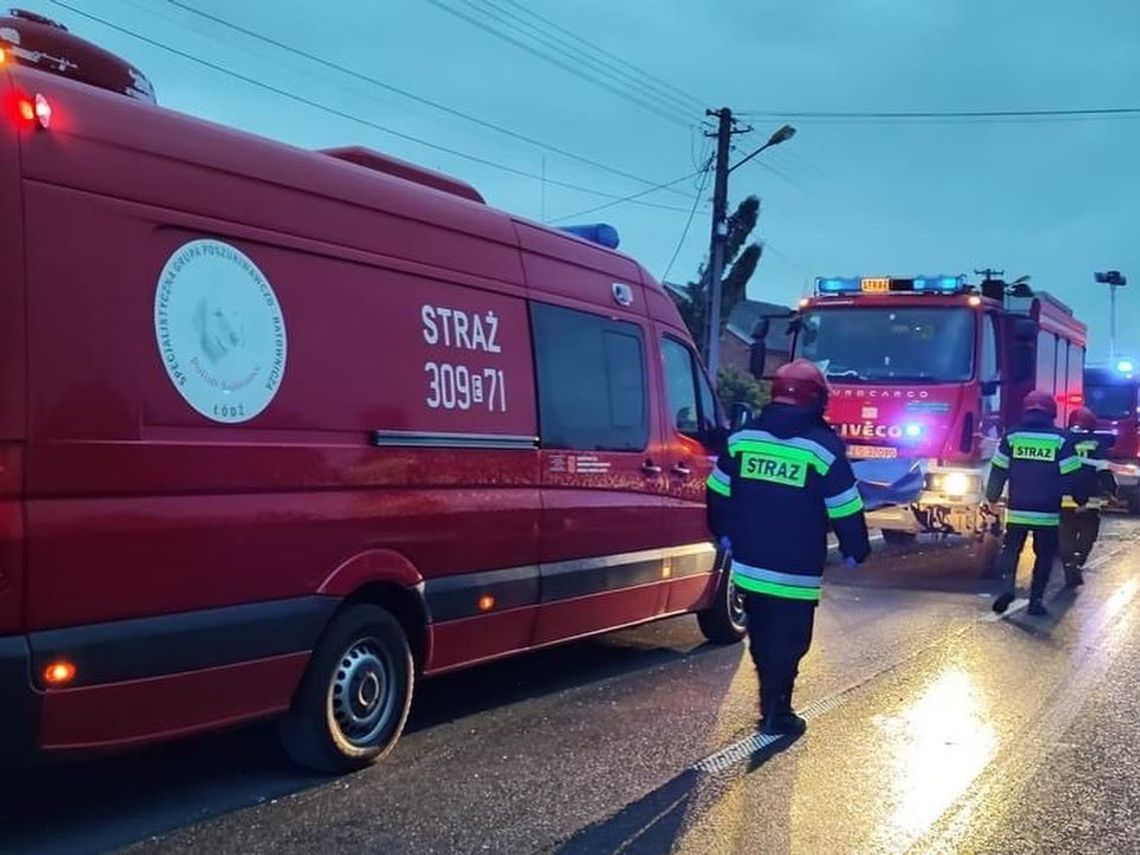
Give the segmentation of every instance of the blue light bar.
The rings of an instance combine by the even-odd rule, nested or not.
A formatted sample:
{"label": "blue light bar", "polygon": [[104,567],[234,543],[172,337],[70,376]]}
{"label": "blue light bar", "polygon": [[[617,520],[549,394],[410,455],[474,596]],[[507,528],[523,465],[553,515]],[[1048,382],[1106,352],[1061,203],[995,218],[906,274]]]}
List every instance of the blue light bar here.
{"label": "blue light bar", "polygon": [[620,243],[620,238],[616,229],[611,225],[604,223],[561,227],[561,230],[575,235],[586,240],[600,245],[610,249],[616,249]]}
{"label": "blue light bar", "polygon": [[955,293],[965,288],[964,276],[924,276],[913,278],[913,290],[917,292],[924,292]]}
{"label": "blue light bar", "polygon": [[829,278],[816,278],[817,291],[821,294],[858,293],[861,289],[861,279],[849,277],[831,277]]}

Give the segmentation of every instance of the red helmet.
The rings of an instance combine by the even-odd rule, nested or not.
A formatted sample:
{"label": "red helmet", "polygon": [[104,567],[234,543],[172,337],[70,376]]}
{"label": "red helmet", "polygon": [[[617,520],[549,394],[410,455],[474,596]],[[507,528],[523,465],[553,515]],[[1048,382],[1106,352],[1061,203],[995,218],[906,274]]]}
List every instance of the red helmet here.
{"label": "red helmet", "polygon": [[1053,396],[1046,392],[1037,390],[1028,393],[1024,399],[1022,407],[1024,413],[1036,412],[1048,415],[1051,419],[1055,419],[1057,415],[1057,403]]}
{"label": "red helmet", "polygon": [[816,364],[806,359],[798,359],[781,366],[777,371],[771,387],[771,395],[773,402],[793,405],[801,407],[823,409],[826,405],[829,394],[829,389],[825,376]]}
{"label": "red helmet", "polygon": [[1071,429],[1077,428],[1086,432],[1090,432],[1095,431],[1097,424],[1097,417],[1088,407],[1080,407],[1070,414],[1068,426]]}

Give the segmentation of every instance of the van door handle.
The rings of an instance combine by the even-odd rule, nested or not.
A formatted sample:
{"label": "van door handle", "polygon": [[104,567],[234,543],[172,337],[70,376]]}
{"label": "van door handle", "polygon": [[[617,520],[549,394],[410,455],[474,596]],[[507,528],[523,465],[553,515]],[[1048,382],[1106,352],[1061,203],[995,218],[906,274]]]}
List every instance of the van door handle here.
{"label": "van door handle", "polygon": [[683,464],[679,463],[671,467],[671,473],[675,476],[681,478],[687,478],[691,476],[692,472],[691,468]]}
{"label": "van door handle", "polygon": [[641,467],[643,474],[648,477],[660,476],[662,474],[663,470],[661,466],[654,464],[652,460],[646,460]]}

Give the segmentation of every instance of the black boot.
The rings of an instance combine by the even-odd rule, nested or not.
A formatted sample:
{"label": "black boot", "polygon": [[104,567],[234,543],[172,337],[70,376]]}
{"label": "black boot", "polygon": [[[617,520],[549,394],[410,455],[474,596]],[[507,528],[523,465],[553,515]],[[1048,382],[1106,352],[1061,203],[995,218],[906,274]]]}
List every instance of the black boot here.
{"label": "black boot", "polygon": [[1082,584],[1080,571],[1074,562],[1063,565],[1064,575],[1066,588],[1073,589]]}
{"label": "black boot", "polygon": [[1048,615],[1049,613],[1044,604],[1042,599],[1032,599],[1029,604],[1027,610],[1028,615],[1036,617],[1043,617]]}
{"label": "black boot", "polygon": [[1003,614],[1009,607],[1012,603],[1015,595],[1014,591],[1008,590],[999,594],[994,600],[992,606],[993,611],[997,614]]}
{"label": "black boot", "polygon": [[793,712],[791,700],[791,689],[778,696],[771,712],[762,722],[761,733],[766,735],[783,736],[801,736],[806,730],[806,721]]}

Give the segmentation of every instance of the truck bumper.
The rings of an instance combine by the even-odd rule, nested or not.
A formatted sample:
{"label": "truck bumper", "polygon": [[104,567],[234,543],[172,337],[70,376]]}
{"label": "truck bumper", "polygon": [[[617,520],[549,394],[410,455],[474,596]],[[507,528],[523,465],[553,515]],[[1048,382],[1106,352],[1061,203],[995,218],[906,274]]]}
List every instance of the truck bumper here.
{"label": "truck bumper", "polygon": [[42,696],[32,686],[30,670],[30,652],[27,638],[23,636],[0,637],[0,768],[14,765],[31,757],[35,751]]}

